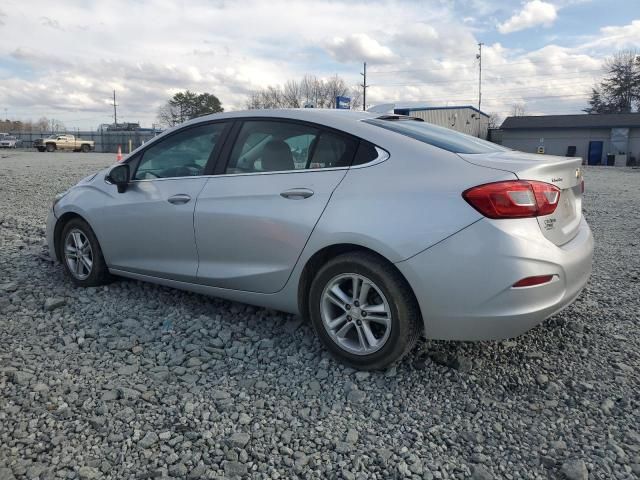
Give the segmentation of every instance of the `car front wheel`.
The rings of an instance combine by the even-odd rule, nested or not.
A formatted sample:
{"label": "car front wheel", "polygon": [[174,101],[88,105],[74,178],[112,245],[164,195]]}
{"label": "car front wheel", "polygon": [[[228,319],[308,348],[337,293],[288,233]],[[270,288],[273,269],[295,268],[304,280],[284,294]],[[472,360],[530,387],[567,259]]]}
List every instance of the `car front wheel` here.
{"label": "car front wheel", "polygon": [[319,270],[311,284],[309,301],[311,322],[320,340],[339,360],[353,367],[365,370],[381,369],[399,360],[414,347],[421,334],[421,320],[418,305],[406,281],[393,266],[375,255],[365,252],[354,252],[340,255],[332,259]]}
{"label": "car front wheel", "polygon": [[62,244],[60,250],[63,263],[65,270],[75,284],[85,287],[102,285],[108,283],[111,279],[98,242],[92,230],[86,222],[78,218],[70,220],[65,226],[61,236]]}

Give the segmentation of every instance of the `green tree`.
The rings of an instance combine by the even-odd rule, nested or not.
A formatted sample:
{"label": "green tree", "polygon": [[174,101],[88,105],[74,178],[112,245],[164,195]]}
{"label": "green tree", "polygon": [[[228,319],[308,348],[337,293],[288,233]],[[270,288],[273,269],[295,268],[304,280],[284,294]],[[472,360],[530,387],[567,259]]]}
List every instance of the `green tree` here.
{"label": "green tree", "polygon": [[173,126],[194,118],[214,113],[219,113],[224,111],[220,101],[215,95],[206,92],[200,94],[186,90],[187,91],[177,93],[162,106],[158,109],[158,118],[161,123],[168,126]]}
{"label": "green tree", "polygon": [[607,73],[605,77],[600,83],[593,87],[588,108],[583,110],[588,113],[600,114],[605,113],[629,113],[640,108],[640,55],[634,50],[625,50],[617,53],[605,62]]}

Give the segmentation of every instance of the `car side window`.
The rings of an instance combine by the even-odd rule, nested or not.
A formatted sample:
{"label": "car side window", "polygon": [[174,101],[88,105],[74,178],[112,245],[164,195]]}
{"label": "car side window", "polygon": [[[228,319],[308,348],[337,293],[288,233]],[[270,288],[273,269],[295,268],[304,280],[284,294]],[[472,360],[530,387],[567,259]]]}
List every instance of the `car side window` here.
{"label": "car side window", "polygon": [[368,163],[377,159],[379,155],[374,145],[362,139],[359,144],[356,155],[352,164],[353,166],[360,165]]}
{"label": "car side window", "polygon": [[225,123],[214,123],[188,128],[159,141],[144,151],[133,180],[143,180],[163,178],[197,176],[203,174],[207,163],[215,147],[225,128]]}
{"label": "car side window", "polygon": [[323,132],[320,136],[314,149],[313,155],[307,168],[325,168],[346,167],[350,166],[354,158],[357,145],[356,141],[348,137],[330,132]]}
{"label": "car side window", "polygon": [[294,122],[278,121],[251,120],[243,123],[232,151],[225,173],[229,174],[286,171],[349,166],[354,154],[357,142],[348,137],[323,131],[319,128]]}

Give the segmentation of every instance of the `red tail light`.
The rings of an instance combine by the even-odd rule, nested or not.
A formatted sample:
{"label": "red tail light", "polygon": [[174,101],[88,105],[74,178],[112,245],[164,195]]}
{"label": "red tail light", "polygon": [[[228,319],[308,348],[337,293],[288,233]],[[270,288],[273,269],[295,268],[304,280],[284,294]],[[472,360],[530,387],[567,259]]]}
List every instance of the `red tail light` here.
{"label": "red tail light", "polygon": [[537,181],[506,181],[486,184],[471,188],[463,192],[463,198],[472,206],[486,217],[495,219],[524,218],[548,215],[555,211],[560,197],[560,189],[554,185]]}

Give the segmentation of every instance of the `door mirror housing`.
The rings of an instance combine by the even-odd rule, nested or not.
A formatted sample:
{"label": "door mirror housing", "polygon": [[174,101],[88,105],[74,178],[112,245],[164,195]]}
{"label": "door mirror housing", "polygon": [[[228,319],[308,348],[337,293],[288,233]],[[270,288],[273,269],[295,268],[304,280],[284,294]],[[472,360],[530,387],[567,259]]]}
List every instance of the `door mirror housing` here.
{"label": "door mirror housing", "polygon": [[117,186],[118,193],[124,193],[128,187],[130,176],[130,168],[129,164],[120,164],[115,166],[110,170],[105,179],[107,182],[113,184]]}

